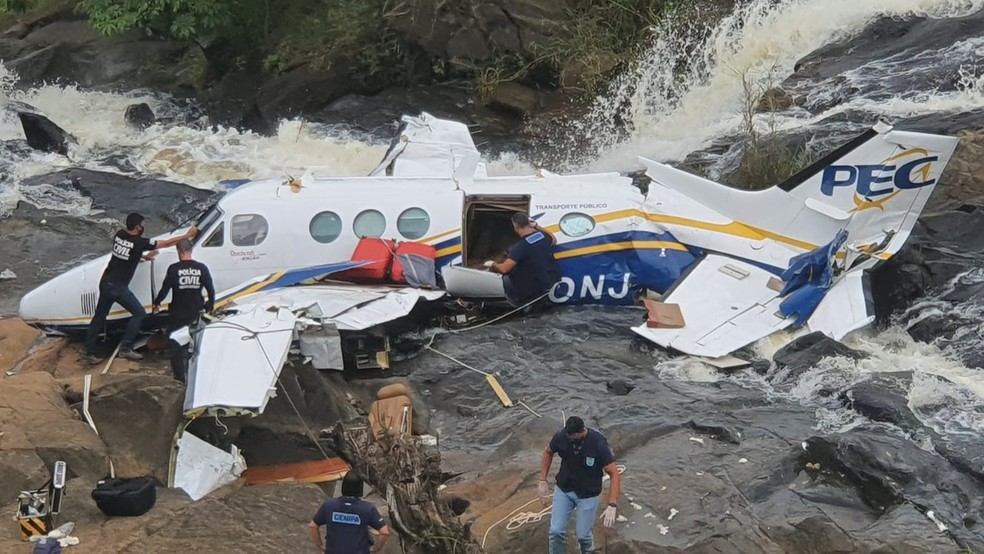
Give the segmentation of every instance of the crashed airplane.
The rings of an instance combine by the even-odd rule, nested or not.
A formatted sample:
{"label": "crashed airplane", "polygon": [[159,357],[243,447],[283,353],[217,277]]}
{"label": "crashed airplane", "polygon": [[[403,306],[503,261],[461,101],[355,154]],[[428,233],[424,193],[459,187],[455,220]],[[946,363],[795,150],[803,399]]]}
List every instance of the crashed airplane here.
{"label": "crashed airplane", "polygon": [[[523,211],[558,236],[554,254],[564,275],[548,296],[551,303],[632,305],[644,300],[651,317],[632,331],[661,346],[695,356],[717,359],[784,328],[822,332],[837,339],[874,321],[867,270],[900,251],[955,149],[957,138],[895,130],[883,121],[785,182],[760,191],[737,190],[641,157],[651,182],[645,192],[628,177],[615,173],[560,175],[541,170],[527,177],[489,177],[465,125],[424,115],[405,118],[383,161],[369,176],[349,178],[323,176],[324,168],[309,168],[300,178],[251,181],[234,187],[198,218],[195,257],[210,267],[219,293],[217,308],[235,308],[245,330],[258,325],[292,330],[297,322],[329,322],[343,330],[343,315],[356,320],[367,303],[383,306],[353,330],[403,316],[416,300],[432,300],[442,295],[473,298],[503,298],[501,276],[481,269],[484,261],[501,255],[516,238],[508,221],[513,212]],[[434,286],[409,296],[390,289],[367,300],[329,306],[342,285],[318,289],[314,279],[342,277],[369,263],[352,256],[365,236],[433,246]],[[28,293],[20,303],[20,317],[47,330],[68,331],[86,326],[95,308],[99,278],[109,255],[82,264]],[[153,262],[142,262],[130,287],[147,308],[176,252],[168,248]],[[200,347],[225,341],[218,329],[206,332]],[[284,354],[291,333],[285,333],[274,355]],[[117,321],[129,314],[115,309],[108,318]]]}

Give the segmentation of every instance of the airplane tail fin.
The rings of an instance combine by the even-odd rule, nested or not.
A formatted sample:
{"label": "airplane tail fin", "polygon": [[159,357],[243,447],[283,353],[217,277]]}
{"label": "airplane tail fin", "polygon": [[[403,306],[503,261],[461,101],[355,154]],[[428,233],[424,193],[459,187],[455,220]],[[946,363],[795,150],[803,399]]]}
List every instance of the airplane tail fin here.
{"label": "airplane tail fin", "polygon": [[847,246],[888,258],[901,248],[932,193],[957,144],[956,137],[893,130],[887,123],[881,121],[872,128],[782,183],[761,191],[744,191],[727,187],[645,159],[648,175],[661,185],[670,188],[735,221],[788,239],[790,244],[800,243],[819,245],[827,243],[842,230],[848,230]]}

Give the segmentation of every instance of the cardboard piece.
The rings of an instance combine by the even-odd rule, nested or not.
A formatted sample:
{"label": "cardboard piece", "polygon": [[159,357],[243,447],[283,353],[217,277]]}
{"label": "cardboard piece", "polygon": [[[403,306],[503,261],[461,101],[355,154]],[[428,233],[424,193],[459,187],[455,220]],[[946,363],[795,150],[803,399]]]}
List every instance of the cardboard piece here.
{"label": "cardboard piece", "polygon": [[670,304],[647,299],[643,301],[648,313],[647,327],[652,328],[670,328],[672,329],[685,327],[685,320],[678,304]]}

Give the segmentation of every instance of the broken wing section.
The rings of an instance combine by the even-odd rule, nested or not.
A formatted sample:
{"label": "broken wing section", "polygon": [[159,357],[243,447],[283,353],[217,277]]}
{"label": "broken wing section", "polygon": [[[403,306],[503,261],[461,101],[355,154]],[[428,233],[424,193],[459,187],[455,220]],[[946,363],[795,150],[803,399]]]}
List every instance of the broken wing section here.
{"label": "broken wing section", "polygon": [[808,320],[809,331],[819,331],[836,340],[841,340],[851,332],[866,326],[875,321],[874,304],[871,291],[869,274],[865,271],[852,271],[842,276],[829,290]]}
{"label": "broken wing section", "polygon": [[722,255],[707,255],[663,298],[663,304],[678,305],[683,321],[680,327],[650,327],[648,322],[631,329],[637,334],[661,346],[696,356],[719,358],[773,333],[791,325],[795,319],[778,315],[781,299],[778,293],[781,283],[770,272]]}
{"label": "broken wing section", "polygon": [[184,408],[186,414],[215,407],[261,413],[275,392],[277,379],[286,360],[292,342],[296,316],[287,309],[276,308],[272,310],[257,310],[236,314],[206,326],[197,337],[196,353],[190,364]]}
{"label": "broken wing section", "polygon": [[823,295],[819,303],[799,311],[785,306],[788,317],[784,317],[780,306],[794,296],[797,291],[781,296],[785,283],[766,270],[720,255],[707,255],[664,297],[663,302],[651,307],[649,321],[631,329],[637,334],[663,347],[705,358],[720,358],[778,331],[805,323],[800,333],[819,331],[836,340],[841,340],[849,333],[869,325],[875,318],[868,272],[859,270],[839,275],[830,287],[822,287],[818,293]]}

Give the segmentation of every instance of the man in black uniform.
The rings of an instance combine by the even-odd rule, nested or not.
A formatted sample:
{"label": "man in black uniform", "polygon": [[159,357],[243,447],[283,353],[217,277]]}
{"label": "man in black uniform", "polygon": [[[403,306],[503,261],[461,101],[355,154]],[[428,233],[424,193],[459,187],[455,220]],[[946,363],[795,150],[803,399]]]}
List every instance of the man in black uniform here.
{"label": "man in black uniform", "polygon": [[510,249],[507,259],[500,263],[490,261],[485,264],[491,270],[504,275],[503,283],[507,299],[514,306],[521,306],[548,292],[560,278],[560,271],[553,254],[553,246],[557,243],[554,235],[541,227],[524,213],[520,212],[513,215],[512,220],[514,231],[521,237]]}
{"label": "man in black uniform", "polygon": [[82,360],[90,364],[100,363],[100,359],[95,354],[99,333],[113,304],[118,303],[131,314],[121,342],[119,357],[136,360],[143,359],[142,355],[132,350],[132,344],[146,315],[143,305],[128,287],[141,258],[148,260],[155,258],[157,249],[170,247],[182,240],[193,238],[197,235],[197,228],[193,226],[185,235],[161,241],[153,241],[142,236],[144,232],[144,217],[138,213],[130,213],[126,219],[126,230],[121,230],[116,233],[110,259],[102,275],[99,285],[99,297],[93,317],[88,328]]}
{"label": "man in black uniform", "polygon": [[[212,279],[207,266],[192,259],[192,244],[190,240],[182,240],[177,245],[179,260],[168,268],[161,290],[153,302],[153,313],[158,313],[161,303],[173,289],[166,334],[170,336],[176,330],[196,322],[202,310],[210,312],[214,309],[215,293]],[[184,382],[186,378],[187,366],[187,349],[173,339],[169,339],[170,362],[175,379]],[[202,295],[203,288],[209,297],[206,302]]]}
{"label": "man in black uniform", "polygon": [[[390,531],[375,506],[361,499],[364,491],[363,482],[352,470],[343,477],[341,488],[342,496],[329,500],[322,505],[309,524],[312,541],[319,551],[329,554],[375,554],[383,548],[388,539]],[[373,545],[369,529],[379,531],[379,541]],[[321,525],[327,528],[326,541],[323,541],[320,532]]]}

